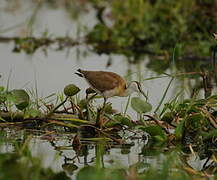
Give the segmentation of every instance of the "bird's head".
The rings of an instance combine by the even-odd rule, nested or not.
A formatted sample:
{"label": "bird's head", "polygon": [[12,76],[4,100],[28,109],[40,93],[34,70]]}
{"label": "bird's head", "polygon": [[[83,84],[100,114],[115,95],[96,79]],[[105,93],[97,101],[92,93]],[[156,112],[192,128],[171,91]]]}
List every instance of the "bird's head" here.
{"label": "bird's head", "polygon": [[144,92],[141,87],[141,84],[137,81],[132,81],[127,88],[129,92],[130,93],[134,92],[141,93],[147,100],[147,96]]}

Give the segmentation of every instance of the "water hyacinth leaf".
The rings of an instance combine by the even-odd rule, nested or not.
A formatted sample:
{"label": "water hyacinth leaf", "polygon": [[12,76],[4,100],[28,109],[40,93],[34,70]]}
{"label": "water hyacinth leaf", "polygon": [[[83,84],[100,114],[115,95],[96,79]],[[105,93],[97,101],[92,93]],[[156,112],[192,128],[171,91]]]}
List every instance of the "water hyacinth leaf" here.
{"label": "water hyacinth leaf", "polygon": [[128,126],[129,127],[133,127],[133,123],[132,122],[129,118],[123,117],[121,120],[121,124],[124,125]]}
{"label": "water hyacinth leaf", "polygon": [[18,108],[16,109],[22,110],[26,108],[29,104],[30,98],[28,94],[25,90],[21,89],[15,89],[10,92],[12,96],[12,100],[16,106]]}
{"label": "water hyacinth leaf", "polygon": [[86,94],[89,94],[96,93],[96,91],[90,87],[86,89]]}
{"label": "water hyacinth leaf", "polygon": [[152,106],[146,101],[143,100],[138,97],[133,97],[131,100],[131,107],[138,113],[143,113],[150,112],[152,110]]}
{"label": "water hyacinth leaf", "polygon": [[132,121],[128,118],[119,114],[117,115],[116,116],[115,114],[114,119],[119,122],[123,125],[125,125],[129,127],[133,127],[133,125]]}
{"label": "water hyacinth leaf", "polygon": [[147,133],[153,138],[157,141],[166,141],[167,139],[167,137],[165,133],[161,127],[156,125],[152,125],[147,127],[141,126],[139,126],[139,130],[140,129]]}
{"label": "water hyacinth leaf", "polygon": [[80,90],[81,89],[76,86],[77,85],[72,84],[68,84],[70,85],[66,85],[64,89],[64,94],[67,96],[73,96],[77,94]]}

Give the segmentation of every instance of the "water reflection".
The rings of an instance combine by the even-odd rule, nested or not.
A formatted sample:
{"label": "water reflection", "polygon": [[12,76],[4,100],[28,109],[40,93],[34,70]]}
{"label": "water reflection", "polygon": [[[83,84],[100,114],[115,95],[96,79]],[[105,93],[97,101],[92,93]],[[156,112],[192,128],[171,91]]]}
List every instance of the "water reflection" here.
{"label": "water reflection", "polygon": [[[100,156],[100,163],[102,167],[116,166],[119,164],[124,167],[127,167],[137,162],[139,150],[141,145],[135,147],[133,143],[121,145],[111,144],[100,142],[102,143],[94,143],[86,141],[83,141],[80,147],[75,147],[73,148],[72,144],[73,134],[55,134],[39,135],[40,131],[23,130],[18,131],[15,129],[11,129],[4,135],[5,139],[0,138],[5,142],[1,146],[1,154],[4,153],[16,152],[21,149],[23,149],[23,145],[27,144],[26,140],[31,136],[31,140],[29,142],[29,146],[31,154],[35,157],[39,157],[42,162],[43,167],[50,167],[56,172],[60,172],[63,170],[69,175],[75,178],[75,174],[82,168],[86,166],[94,165],[97,160],[97,156]],[[16,136],[10,136],[16,132]]]}
{"label": "water reflection", "polygon": [[205,170],[210,173],[215,171],[216,162],[208,155],[201,157],[200,151],[190,151],[189,147],[184,148],[183,151],[174,147],[168,147],[168,144],[157,144],[153,141],[147,141],[147,137],[141,138],[139,134],[136,136],[128,136],[128,141],[131,143],[122,144],[98,142],[94,143],[93,141],[81,141],[81,145],[73,147],[72,142],[75,135],[71,133],[67,134],[52,133],[52,131],[43,132],[40,130],[21,130],[17,131],[17,128],[13,128],[6,131],[1,135],[1,140],[0,153],[2,157],[13,152],[14,155],[18,155],[22,157],[31,160],[32,157],[38,158],[42,163],[42,168],[52,168],[53,171],[59,173],[64,171],[72,179],[76,179],[76,176],[81,174],[85,168],[105,168],[105,170],[117,168],[116,169],[125,171],[129,168],[136,166],[138,171],[141,172],[148,170],[151,166],[160,169],[165,166],[164,162],[172,163],[171,157],[178,163],[180,163],[186,171],[192,172],[196,170]]}

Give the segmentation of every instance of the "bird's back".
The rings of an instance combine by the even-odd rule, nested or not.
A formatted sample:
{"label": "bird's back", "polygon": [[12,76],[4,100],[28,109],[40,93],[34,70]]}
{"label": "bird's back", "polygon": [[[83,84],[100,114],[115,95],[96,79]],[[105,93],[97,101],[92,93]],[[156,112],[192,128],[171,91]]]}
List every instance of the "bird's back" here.
{"label": "bird's back", "polygon": [[113,90],[115,90],[116,94],[115,92],[114,95],[122,95],[122,90],[126,89],[126,83],[124,79],[116,73],[104,71],[90,71],[80,70],[79,68],[78,72],[82,74],[83,76],[88,82],[91,86],[91,87],[100,92],[103,93],[106,91]]}

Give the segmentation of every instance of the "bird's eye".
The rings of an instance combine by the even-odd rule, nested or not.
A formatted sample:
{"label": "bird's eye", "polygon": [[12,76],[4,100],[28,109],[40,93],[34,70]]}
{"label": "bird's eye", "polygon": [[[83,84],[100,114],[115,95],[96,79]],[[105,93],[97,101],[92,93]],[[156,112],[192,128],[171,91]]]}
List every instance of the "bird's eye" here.
{"label": "bird's eye", "polygon": [[137,86],[140,91],[141,91],[141,86],[139,82],[137,82]]}

